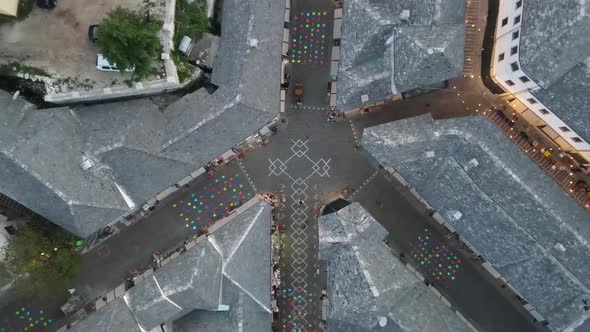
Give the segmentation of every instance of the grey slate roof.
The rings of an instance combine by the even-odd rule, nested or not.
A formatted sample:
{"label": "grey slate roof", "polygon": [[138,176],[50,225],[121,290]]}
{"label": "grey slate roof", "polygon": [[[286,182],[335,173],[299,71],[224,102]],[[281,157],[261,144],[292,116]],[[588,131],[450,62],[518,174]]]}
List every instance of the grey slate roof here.
{"label": "grey slate roof", "polygon": [[283,30],[285,3],[280,1],[272,1],[252,0],[244,1],[235,0],[223,2],[222,36],[220,40],[218,52],[225,55],[217,58],[213,71],[212,80],[215,84],[222,86],[229,86],[240,103],[257,110],[269,113],[274,117],[279,111],[280,77]]}
{"label": "grey slate roof", "polygon": [[[464,1],[456,0],[444,1],[428,0],[419,2],[407,0],[399,1],[369,0],[370,1],[353,0],[345,2],[338,74],[337,107],[346,111],[361,106],[361,96],[366,94],[370,97],[368,103],[384,100],[394,94],[411,90],[419,86],[437,83],[461,75],[463,64],[464,26]],[[409,10],[410,14],[408,20],[399,18],[404,10]]]}
{"label": "grey slate roof", "polygon": [[482,253],[485,258],[545,317],[554,328],[563,329],[586,314],[582,300],[590,300],[590,249],[587,244],[590,237],[590,215],[585,211],[499,130],[483,117],[473,117],[434,121],[427,115],[368,128],[363,133],[362,144],[386,169],[395,169],[463,236]]}
{"label": "grey slate roof", "polygon": [[259,305],[249,296],[243,292],[232,282],[227,277],[223,277],[222,303],[239,303],[240,305],[230,305],[230,310],[226,312],[217,312],[198,310],[193,311],[174,321],[172,325],[173,331],[186,332],[215,332],[238,331],[238,324],[241,325],[242,331],[249,332],[270,331],[272,322],[270,314]]}
{"label": "grey slate roof", "polygon": [[[144,99],[76,108],[73,112],[65,107],[26,112],[26,116],[21,120],[22,108],[33,110],[33,106],[19,99],[12,101],[12,96],[0,90],[0,191],[75,234],[84,237],[96,231],[129,210],[128,204],[139,205],[178,181],[251,135],[279,114],[279,101],[281,49],[285,3],[280,1],[246,0],[225,0],[223,9],[222,35],[213,65],[212,81],[220,87],[212,96],[202,89],[183,97],[162,111],[148,99]],[[80,165],[84,159],[92,160],[93,167],[84,172]],[[125,202],[124,195],[132,201]]]}
{"label": "grey slate roof", "polygon": [[129,290],[126,299],[138,323],[143,327],[148,330],[168,321],[172,318],[180,316],[181,313],[198,309],[205,310],[217,310],[219,303],[218,299],[221,280],[221,257],[216,253],[215,249],[209,242],[205,241],[174,260],[157,273]]}
{"label": "grey slate roof", "polygon": [[[356,202],[339,211],[319,218],[320,259],[328,261],[328,290],[329,296],[328,331],[466,331],[470,330],[433,292],[401,263],[381,242],[389,233]],[[380,328],[377,324],[380,317],[387,317],[389,321],[385,328]]]}
{"label": "grey slate roof", "polygon": [[590,108],[590,60],[586,60],[573,67],[571,70],[546,89],[541,89],[531,92],[534,96],[579,135],[588,142],[590,142],[590,118],[588,111]]}
{"label": "grey slate roof", "polygon": [[138,326],[129,308],[126,304],[124,298],[117,298],[106,307],[96,312],[72,327],[69,331],[75,332],[100,331],[142,332]]}
{"label": "grey slate roof", "polygon": [[84,172],[80,166],[84,150],[85,140],[78,121],[72,112],[67,108],[59,108],[47,110],[36,110],[34,106],[20,99],[13,101],[10,94],[0,90],[0,178],[0,191],[40,214],[57,223],[75,234],[89,234],[122,214],[128,209],[107,170],[96,168],[89,172]]}
{"label": "grey slate roof", "polygon": [[550,0],[538,0],[534,1],[524,1],[523,6],[520,39],[520,53],[519,57],[523,70],[543,88],[547,88],[585,59],[590,55],[590,10],[579,1],[573,0],[554,1]]}
{"label": "grey slate roof", "polygon": [[587,141],[590,141],[590,118],[586,111],[590,105],[590,66],[589,62],[590,52],[590,9],[579,1],[573,0],[554,1],[550,0],[538,0],[534,1],[524,1],[521,26],[519,58],[522,70],[542,88],[531,93]]}
{"label": "grey slate roof", "polygon": [[425,86],[458,76],[462,73],[464,40],[464,29],[462,24],[444,25],[442,27],[428,26],[404,27],[396,28],[394,32],[394,42],[396,46],[392,68],[394,68],[394,82],[398,91],[407,91],[420,86]]}
{"label": "grey slate roof", "polygon": [[[168,263],[131,289],[121,298],[111,303],[73,327],[73,331],[104,331],[133,332],[143,330],[148,331],[163,324],[172,324],[175,331],[236,331],[241,325],[244,331],[265,331],[270,329],[272,319],[270,309],[271,288],[270,275],[271,266],[270,259],[271,242],[270,237],[270,225],[271,207],[265,202],[258,202],[215,231],[206,239]],[[229,311],[221,311],[221,305],[229,305]]]}
{"label": "grey slate roof", "polygon": [[178,332],[221,332],[232,331],[233,325],[231,318],[226,312],[215,312],[209,311],[197,310],[180,318],[173,323],[173,331]]}

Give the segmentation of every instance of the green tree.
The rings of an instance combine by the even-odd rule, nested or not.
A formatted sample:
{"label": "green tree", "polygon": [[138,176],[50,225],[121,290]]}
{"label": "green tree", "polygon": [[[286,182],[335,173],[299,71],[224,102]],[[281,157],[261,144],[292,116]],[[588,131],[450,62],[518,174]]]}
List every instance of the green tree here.
{"label": "green tree", "polygon": [[8,242],[7,246],[3,248],[6,268],[15,279],[15,289],[22,297],[36,296],[45,298],[66,290],[72,287],[76,273],[82,262],[82,256],[72,250],[75,239],[71,234],[51,223],[39,217],[35,217],[27,225],[20,227],[17,232]]}
{"label": "green tree", "polygon": [[177,47],[182,37],[186,35],[191,38],[195,37],[196,34],[205,32],[209,32],[208,20],[206,11],[207,9],[207,2],[204,0],[196,0],[189,4],[186,0],[176,0],[175,19],[175,30],[174,39],[175,47]]}
{"label": "green tree", "polygon": [[152,73],[152,62],[160,52],[161,48],[157,34],[160,28],[159,22],[155,21],[143,20],[140,15],[130,10],[118,7],[110,12],[101,22],[97,34],[97,39],[96,43],[100,51],[110,63],[115,63],[121,72],[128,68],[134,68],[133,76],[136,81],[140,80]]}

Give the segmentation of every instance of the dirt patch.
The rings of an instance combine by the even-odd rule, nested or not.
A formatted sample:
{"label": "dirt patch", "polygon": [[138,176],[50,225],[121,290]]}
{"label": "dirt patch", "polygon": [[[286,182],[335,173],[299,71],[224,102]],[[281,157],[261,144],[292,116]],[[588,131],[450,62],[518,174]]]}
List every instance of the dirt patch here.
{"label": "dirt patch", "polygon": [[63,88],[63,80],[85,82],[83,89],[111,86],[114,81],[122,82],[130,78],[130,74],[124,74],[98,71],[95,66],[97,50],[96,46],[88,40],[88,25],[97,24],[111,10],[118,6],[138,11],[143,5],[143,0],[59,0],[58,7],[53,10],[46,10],[35,7],[28,18],[22,21],[0,25],[0,64],[5,63],[16,62],[43,69],[61,82]]}

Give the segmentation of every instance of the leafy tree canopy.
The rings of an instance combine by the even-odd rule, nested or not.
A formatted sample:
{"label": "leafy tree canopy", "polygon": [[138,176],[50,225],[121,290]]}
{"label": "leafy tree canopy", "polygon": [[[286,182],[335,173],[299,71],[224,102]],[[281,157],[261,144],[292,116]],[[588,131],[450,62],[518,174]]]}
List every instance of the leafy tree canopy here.
{"label": "leafy tree canopy", "polygon": [[100,51],[112,65],[114,62],[122,73],[127,68],[135,68],[133,76],[135,80],[139,80],[149,75],[152,71],[151,63],[160,52],[161,47],[157,34],[160,28],[159,22],[155,21],[143,20],[140,15],[130,10],[118,7],[110,12],[100,23],[97,33],[97,39],[96,43]]}
{"label": "leafy tree canopy", "polygon": [[176,0],[175,21],[175,30],[174,39],[175,47],[177,47],[182,37],[185,36],[192,38],[198,33],[208,32],[209,30],[207,14],[207,2],[204,0],[196,0],[189,4],[186,0]]}
{"label": "leafy tree canopy", "polygon": [[55,225],[39,217],[36,217],[26,225],[19,228],[16,234],[9,239],[7,246],[3,248],[6,269],[16,278],[15,287],[21,296],[31,296],[48,297],[59,292],[63,292],[72,287],[76,273],[82,262],[82,256],[72,251],[75,238],[69,233]]}

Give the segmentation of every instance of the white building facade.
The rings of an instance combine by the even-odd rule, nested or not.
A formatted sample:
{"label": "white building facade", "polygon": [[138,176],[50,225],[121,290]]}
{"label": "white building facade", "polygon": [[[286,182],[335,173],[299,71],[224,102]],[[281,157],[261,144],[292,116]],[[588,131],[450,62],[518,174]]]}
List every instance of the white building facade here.
{"label": "white building facade", "polygon": [[[549,106],[540,101],[533,93],[538,95],[543,93],[543,87],[535,81],[535,77],[526,73],[528,68],[521,66],[521,46],[522,28],[524,13],[527,9],[525,1],[536,1],[534,0],[500,0],[498,18],[496,24],[494,48],[491,73],[493,80],[507,92],[500,96],[510,103],[511,107],[532,125],[538,128],[564,151],[576,154],[586,160],[585,166],[590,166],[590,145],[583,136],[574,130],[551,110]],[[580,19],[587,19],[582,1]],[[555,29],[554,25],[541,26],[545,29]],[[529,28],[532,29],[539,29],[539,25]]]}

